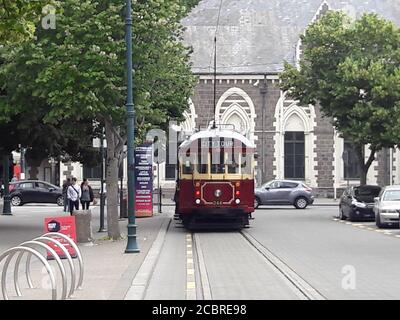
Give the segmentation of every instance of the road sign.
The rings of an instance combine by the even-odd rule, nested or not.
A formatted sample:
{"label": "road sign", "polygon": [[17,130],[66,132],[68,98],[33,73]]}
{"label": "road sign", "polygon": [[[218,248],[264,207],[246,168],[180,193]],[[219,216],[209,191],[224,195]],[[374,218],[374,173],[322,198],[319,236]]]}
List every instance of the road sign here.
{"label": "road sign", "polygon": [[[44,229],[45,233],[52,232],[57,232],[65,235],[72,239],[76,244],[77,240],[76,229],[75,216],[68,216],[66,217],[51,217],[45,218],[45,222]],[[62,238],[54,237],[54,239],[60,242],[68,250],[72,258],[78,257],[75,251],[68,241]],[[49,241],[48,245],[55,250],[58,255],[62,258],[66,258],[61,249]],[[52,259],[52,255],[48,253],[47,255],[47,259]]]}

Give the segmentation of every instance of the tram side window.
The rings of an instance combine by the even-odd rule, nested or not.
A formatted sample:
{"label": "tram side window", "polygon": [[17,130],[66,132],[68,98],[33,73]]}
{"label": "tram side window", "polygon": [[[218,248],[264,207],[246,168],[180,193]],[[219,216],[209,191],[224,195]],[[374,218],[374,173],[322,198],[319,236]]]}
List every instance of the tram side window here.
{"label": "tram side window", "polygon": [[193,165],[190,161],[186,161],[186,162],[182,164],[183,168],[182,170],[183,174],[192,174],[193,172]]}
{"label": "tram side window", "polygon": [[241,173],[242,174],[251,174],[252,172],[252,158],[251,154],[247,154],[246,152],[243,152],[242,156]]}

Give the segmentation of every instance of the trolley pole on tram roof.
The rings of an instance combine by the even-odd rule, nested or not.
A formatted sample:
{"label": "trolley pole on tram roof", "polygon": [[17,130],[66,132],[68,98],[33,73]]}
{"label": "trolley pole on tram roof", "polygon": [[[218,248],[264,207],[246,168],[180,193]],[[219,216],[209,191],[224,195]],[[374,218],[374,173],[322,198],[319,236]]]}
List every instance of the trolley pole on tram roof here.
{"label": "trolley pole on tram roof", "polygon": [[126,34],[127,68],[127,99],[126,103],[127,115],[127,169],[128,175],[127,179],[128,195],[128,237],[127,246],[124,253],[136,253],[140,252],[137,241],[137,226],[135,220],[135,210],[134,206],[135,200],[135,173],[134,144],[134,129],[135,114],[133,98],[133,59],[132,36],[132,0],[126,0]]}

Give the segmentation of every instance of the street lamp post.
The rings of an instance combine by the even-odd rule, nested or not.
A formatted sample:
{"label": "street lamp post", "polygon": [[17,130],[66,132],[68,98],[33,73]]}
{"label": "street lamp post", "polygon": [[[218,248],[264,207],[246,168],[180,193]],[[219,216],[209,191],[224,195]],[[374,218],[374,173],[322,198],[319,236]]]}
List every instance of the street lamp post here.
{"label": "street lamp post", "polygon": [[9,155],[5,155],[7,156],[4,156],[3,168],[4,176],[4,198],[3,215],[11,215],[11,207],[9,191],[9,178],[10,180],[9,173]]}
{"label": "street lamp post", "polygon": [[26,176],[26,169],[25,152],[25,148],[23,147],[21,147],[21,161],[20,159],[21,165],[21,180],[25,180]]}
{"label": "street lamp post", "polygon": [[107,231],[105,227],[105,197],[104,193],[105,173],[105,160],[104,139],[104,127],[103,130],[100,141],[101,164],[101,179],[100,200],[100,225],[98,233],[99,232],[105,232]]}
{"label": "street lamp post", "polygon": [[128,177],[127,181],[128,193],[128,237],[127,246],[124,253],[136,253],[140,252],[138,245],[136,232],[137,226],[135,222],[134,200],[135,192],[135,176],[134,141],[134,125],[135,115],[133,99],[133,65],[132,32],[132,4],[131,0],[126,0],[126,43],[127,65],[127,100],[126,104],[127,114],[127,167]]}

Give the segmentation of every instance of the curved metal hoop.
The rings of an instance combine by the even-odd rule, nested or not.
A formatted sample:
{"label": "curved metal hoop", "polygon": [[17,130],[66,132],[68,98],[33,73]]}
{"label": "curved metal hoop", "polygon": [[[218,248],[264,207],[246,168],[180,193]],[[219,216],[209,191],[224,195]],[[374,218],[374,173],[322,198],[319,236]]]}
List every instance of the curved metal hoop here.
{"label": "curved metal hoop", "polygon": [[[61,260],[55,250],[48,245],[44,243],[38,241],[32,240],[33,241],[28,241],[21,244],[20,245],[21,247],[25,247],[38,246],[43,248],[49,251],[49,252],[54,258],[59,267],[61,273],[62,279],[62,289],[61,300],[65,300],[67,296],[67,281],[65,269],[63,264]],[[21,252],[15,264],[14,271],[14,285],[18,296],[22,296],[19,286],[18,281],[18,277],[19,267],[23,253]]]}
{"label": "curved metal hoop", "polygon": [[[75,271],[75,267],[71,256],[69,252],[64,246],[62,243],[52,238],[48,237],[39,237],[32,240],[34,241],[38,241],[46,243],[47,242],[51,242],[61,249],[61,250],[66,257],[68,261],[70,267],[71,275],[71,281],[70,290],[67,297],[71,297],[75,290],[76,276]],[[31,256],[33,255],[28,254],[26,261],[26,277],[28,284],[29,288],[34,288],[30,275],[30,266]],[[14,282],[18,285],[18,279]],[[20,253],[20,256],[24,254]],[[18,278],[18,274],[17,277]]]}
{"label": "curved metal hoop", "polygon": [[44,234],[40,237],[58,237],[62,238],[68,242],[72,247],[75,251],[77,255],[79,267],[79,278],[76,289],[80,289],[82,288],[84,272],[84,267],[82,258],[81,253],[78,247],[71,238],[63,234],[54,232]]}
{"label": "curved metal hoop", "polygon": [[1,280],[1,287],[2,293],[4,300],[9,300],[9,297],[7,293],[6,282],[6,275],[8,268],[10,262],[13,256],[18,252],[26,252],[37,257],[42,263],[45,267],[50,278],[52,289],[52,300],[57,300],[57,290],[55,278],[52,270],[49,264],[43,256],[37,251],[31,248],[22,246],[19,246],[9,249],[0,255],[0,263],[6,256],[7,258],[2,271]]}
{"label": "curved metal hoop", "polygon": [[[70,290],[68,296],[69,297],[71,297],[75,290],[76,276],[75,271],[75,267],[71,256],[69,252],[62,243],[52,238],[48,237],[39,237],[34,239],[33,240],[33,241],[46,242],[51,242],[60,248],[60,249],[66,257],[67,260],[70,267],[71,275],[71,281]],[[28,272],[27,275],[28,277]]]}

